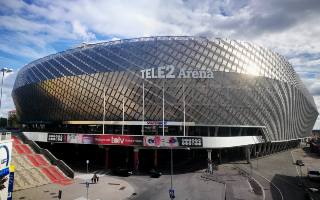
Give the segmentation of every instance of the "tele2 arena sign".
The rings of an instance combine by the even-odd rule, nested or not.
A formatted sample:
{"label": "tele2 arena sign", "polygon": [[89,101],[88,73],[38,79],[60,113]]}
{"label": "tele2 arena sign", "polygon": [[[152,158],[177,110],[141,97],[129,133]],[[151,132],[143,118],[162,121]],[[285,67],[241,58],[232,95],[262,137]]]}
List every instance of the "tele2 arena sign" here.
{"label": "tele2 arena sign", "polygon": [[164,66],[156,68],[145,69],[140,71],[143,79],[155,79],[159,78],[164,79],[185,78],[214,78],[213,73],[211,70],[196,70],[194,69],[190,70],[183,68],[179,68],[172,65],[167,65],[169,66]]}

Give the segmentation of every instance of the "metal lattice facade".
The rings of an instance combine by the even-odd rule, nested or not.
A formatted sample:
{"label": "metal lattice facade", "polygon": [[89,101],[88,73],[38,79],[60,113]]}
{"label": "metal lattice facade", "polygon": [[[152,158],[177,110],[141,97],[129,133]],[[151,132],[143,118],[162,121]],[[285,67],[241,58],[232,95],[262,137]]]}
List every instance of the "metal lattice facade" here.
{"label": "metal lattice facade", "polygon": [[[248,43],[231,40],[218,39],[211,41],[205,38],[183,37],[152,37],[135,39],[114,41],[84,46],[45,57],[29,64],[19,71],[12,94],[18,115],[23,122],[82,121],[101,121],[103,113],[103,91],[106,90],[106,120],[122,121],[122,101],[124,100],[126,121],[141,121],[143,117],[142,90],[143,82],[145,87],[145,120],[162,121],[162,89],[164,85],[165,97],[165,121],[183,121],[183,99],[185,99],[186,121],[201,125],[265,126],[265,135],[268,140],[288,140],[308,136],[311,131],[318,114],[314,101],[299,78],[285,58],[265,48]],[[184,78],[176,79],[142,79],[140,71],[144,69],[155,68],[168,65],[172,65],[178,68],[190,69],[211,70],[215,74],[213,79],[188,79]]]}

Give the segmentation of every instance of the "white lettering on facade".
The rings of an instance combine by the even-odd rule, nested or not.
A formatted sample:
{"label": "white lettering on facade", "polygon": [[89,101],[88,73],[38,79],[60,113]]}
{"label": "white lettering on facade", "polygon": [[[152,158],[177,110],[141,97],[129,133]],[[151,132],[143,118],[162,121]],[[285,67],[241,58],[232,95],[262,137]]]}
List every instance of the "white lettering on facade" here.
{"label": "white lettering on facade", "polygon": [[210,70],[196,70],[198,69],[187,70],[183,68],[178,68],[180,69],[176,70],[175,71],[176,67],[172,65],[167,65],[169,66],[164,66],[156,68],[145,69],[140,71],[141,72],[141,76],[144,80],[144,78],[149,79],[155,79],[160,78],[162,79],[167,78],[169,79],[174,78],[196,78],[194,79],[203,78],[214,78],[214,73]]}

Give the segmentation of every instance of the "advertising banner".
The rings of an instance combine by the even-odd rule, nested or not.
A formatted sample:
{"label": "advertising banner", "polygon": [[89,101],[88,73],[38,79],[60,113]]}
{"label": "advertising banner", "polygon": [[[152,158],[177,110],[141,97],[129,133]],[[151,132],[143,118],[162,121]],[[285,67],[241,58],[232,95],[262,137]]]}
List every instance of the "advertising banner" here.
{"label": "advertising banner", "polygon": [[80,143],[84,144],[88,144],[107,145],[115,145],[134,146],[142,146],[143,144],[143,137],[141,136],[137,136],[119,135],[81,135],[77,136],[82,138],[81,139],[79,138],[77,139],[81,141]]}
{"label": "advertising banner", "polygon": [[179,146],[186,147],[203,147],[203,144],[202,137],[178,137]]}
{"label": "advertising banner", "polygon": [[67,141],[67,134],[60,134],[48,133],[47,140],[49,142],[62,142],[66,143]]}
{"label": "advertising banner", "polygon": [[178,147],[179,145],[177,138],[178,137],[170,136],[144,136],[144,141],[143,145],[147,147]]}
{"label": "advertising banner", "polygon": [[96,144],[103,145],[103,144],[108,145],[125,145],[132,146],[130,145],[137,146],[142,146],[143,144],[143,136],[137,136],[119,135],[95,135],[94,139],[94,143]]}

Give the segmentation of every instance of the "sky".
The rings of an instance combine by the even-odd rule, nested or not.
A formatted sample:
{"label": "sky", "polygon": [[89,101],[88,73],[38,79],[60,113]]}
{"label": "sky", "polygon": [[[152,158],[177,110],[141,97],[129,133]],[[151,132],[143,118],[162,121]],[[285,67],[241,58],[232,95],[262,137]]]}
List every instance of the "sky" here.
{"label": "sky", "polygon": [[[206,36],[209,40],[217,37],[241,40],[259,44],[285,56],[293,66],[313,96],[319,110],[320,106],[320,30],[319,22],[320,16],[320,0],[270,0],[266,1],[250,0],[127,0],[44,0],[37,1],[26,0],[0,0],[0,67],[11,67],[15,72],[6,75],[4,79],[2,106],[0,112],[1,116],[7,116],[7,111],[15,109],[11,96],[12,87],[18,70],[31,61],[51,54],[75,47],[84,42],[96,42],[128,38],[148,36],[182,35],[195,36]],[[320,118],[318,118],[314,129],[320,129]]]}

